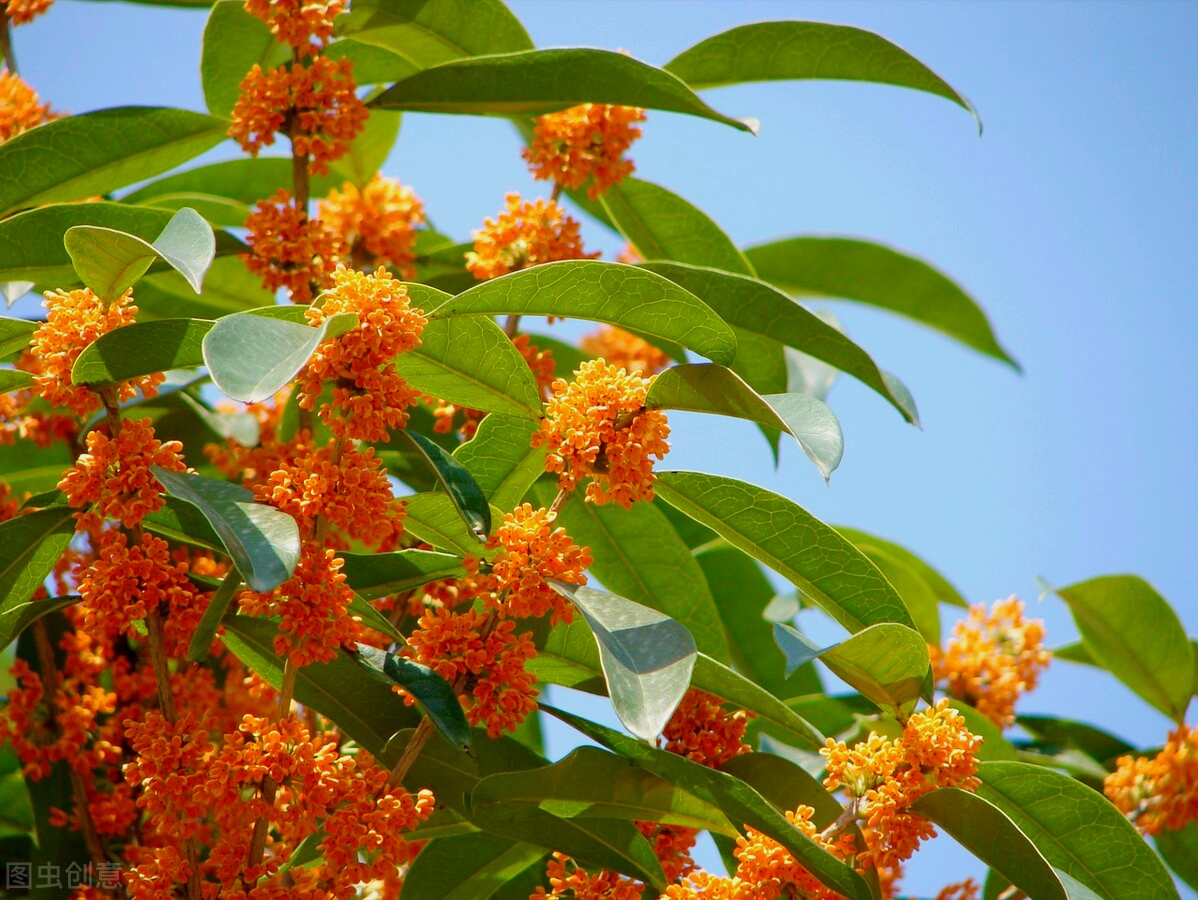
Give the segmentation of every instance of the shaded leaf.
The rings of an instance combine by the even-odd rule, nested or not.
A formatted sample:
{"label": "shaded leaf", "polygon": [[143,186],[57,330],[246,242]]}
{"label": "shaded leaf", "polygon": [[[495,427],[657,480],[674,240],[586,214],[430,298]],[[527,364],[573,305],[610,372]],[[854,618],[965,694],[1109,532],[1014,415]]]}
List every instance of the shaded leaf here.
{"label": "shaded leaf", "polygon": [[453,686],[429,667],[365,644],[360,644],[354,656],[372,674],[400,687],[417,702],[422,711],[452,745],[468,751],[472,744],[471,732]]}
{"label": "shaded leaf", "polygon": [[0,649],[7,647],[31,619],[28,607],[33,596],[50,574],[75,532],[73,509],[65,506],[58,506],[22,514],[0,523],[0,547],[5,548],[0,563]]}
{"label": "shaded leaf", "polygon": [[444,550],[451,550],[463,554],[479,554],[486,540],[467,526],[451,499],[445,493],[421,493],[404,498],[406,505],[405,530],[419,539]]}
{"label": "shaded leaf", "polygon": [[1153,838],[1157,849],[1169,867],[1180,879],[1194,890],[1198,891],[1198,822],[1191,821],[1184,828],[1174,831],[1163,831]]}
{"label": "shaded leaf", "polygon": [[222,0],[213,4],[203,32],[200,72],[206,106],[213,115],[229,119],[240,93],[240,84],[254,65],[260,65],[264,72],[290,61],[292,55],[290,46],[275,39],[268,26],[248,12],[243,4],[232,0]]}
{"label": "shaded leaf", "polygon": [[255,274],[249,272],[239,258],[231,256],[217,256],[205,277],[204,290],[201,295],[195,295],[180,274],[171,270],[149,273],[139,282],[137,290],[138,324],[161,318],[193,317],[214,319],[232,312],[241,312],[270,305],[274,302],[274,294],[265,290]]}
{"label": "shaded leaf", "polygon": [[[123,203],[138,204],[152,202],[158,197],[185,194],[197,194],[220,197],[248,206],[274,194],[280,188],[292,188],[292,163],[290,157],[262,157],[240,158],[211,163],[167,175],[143,185],[120,198]],[[317,196],[327,193],[330,188],[339,186],[348,176],[334,163],[328,176],[312,175],[310,187],[312,195]],[[236,9],[239,3],[221,3]],[[241,4],[241,13],[246,14]]]}
{"label": "shaded leaf", "polygon": [[546,446],[531,447],[531,438],[539,429],[537,421],[529,418],[490,414],[481,421],[474,436],[454,450],[453,456],[466,467],[494,506],[501,510],[511,510],[520,504],[531,487],[545,470]]}
{"label": "shaded leaf", "polygon": [[[397,140],[400,128],[401,113],[375,109],[370,115],[363,129],[350,144],[348,152],[338,160],[338,171],[344,172],[350,182],[360,188],[364,187],[381,168]],[[355,66],[354,74],[359,84],[367,82]]]}
{"label": "shaded leaf", "polygon": [[421,850],[404,877],[403,890],[409,900],[488,900],[504,885],[528,870],[542,868],[547,852],[544,848],[483,832],[434,839]]}
{"label": "shaded leaf", "polygon": [[404,429],[401,434],[415,446],[435,473],[440,484],[446,490],[467,527],[482,539],[486,539],[491,530],[491,513],[489,504],[482,490],[469,471],[451,455],[431,440],[416,432]]}
{"label": "shaded leaf", "polygon": [[413,0],[358,0],[347,15],[338,20],[338,34],[399,53],[420,69],[459,58],[534,49],[533,43],[517,18],[498,0],[441,0],[431,3]]}
{"label": "shaded leaf", "polygon": [[438,580],[457,577],[465,574],[461,559],[454,555],[422,550],[411,549],[384,553],[339,553],[344,562],[341,572],[346,576],[346,584],[362,597],[368,600],[408,591]]}
{"label": "shaded leaf", "polygon": [[137,322],[108,332],[89,344],[77,357],[71,373],[72,381],[77,384],[103,388],[140,376],[174,369],[191,368],[203,364],[202,345],[204,337],[215,325],[211,321],[191,319],[162,319],[148,322]]}
{"label": "shaded leaf", "polygon": [[722,763],[720,769],[746,783],[782,812],[795,810],[800,804],[814,808],[812,820],[820,830],[833,823],[843,811],[839,803],[823,786],[821,782],[798,765],[780,756],[769,753],[754,752],[739,755]]}
{"label": "shaded leaf", "polygon": [[212,597],[193,633],[188,649],[187,658],[190,662],[199,662],[206,658],[217,635],[217,631],[242,583],[241,573],[234,569],[223,578],[219,587]]}

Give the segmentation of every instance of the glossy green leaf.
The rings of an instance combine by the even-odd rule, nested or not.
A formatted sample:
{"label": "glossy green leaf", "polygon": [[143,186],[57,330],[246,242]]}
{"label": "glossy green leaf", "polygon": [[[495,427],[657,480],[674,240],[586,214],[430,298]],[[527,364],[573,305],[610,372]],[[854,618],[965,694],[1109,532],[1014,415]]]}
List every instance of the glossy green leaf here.
{"label": "glossy green leaf", "polygon": [[358,0],[346,16],[338,20],[338,34],[400,54],[421,69],[456,59],[533,49],[533,43],[519,21],[500,0],[441,0],[431,3],[418,0]]}
{"label": "glossy green leaf", "polygon": [[672,341],[721,364],[729,364],[736,356],[735,338],[726,324],[698,298],[662,277],[640,268],[593,260],[576,260],[543,264],[488,281],[447,300],[430,315],[440,318],[477,314],[549,315],[600,321],[634,331],[649,337]]}
{"label": "glossy green leaf", "polygon": [[539,429],[537,421],[528,418],[490,414],[481,421],[473,438],[462,444],[453,452],[453,456],[468,469],[492,504],[500,510],[512,510],[522,502],[526,494],[538,477],[545,472],[546,446],[532,447],[530,443],[532,437]]}
{"label": "glossy green leaf", "polygon": [[934,590],[927,583],[920,572],[908,565],[906,561],[890,554],[886,549],[861,541],[853,541],[854,545],[879,569],[899,594],[926,642],[936,646],[940,646],[940,613]]}
{"label": "glossy green leaf", "polygon": [[542,709],[560,719],[590,738],[657,776],[720,808],[732,823],[753,828],[773,838],[786,847],[805,868],[826,885],[853,900],[871,900],[872,895],[866,882],[851,868],[805,837],[786,820],[784,816],[750,786],[728,774],[702,766],[681,756],[663,751],[580,717],[542,705]]}
{"label": "glossy green leaf", "polygon": [[469,750],[472,744],[471,731],[453,686],[429,667],[362,643],[354,655],[370,673],[400,687],[415,700],[422,711],[436,726],[445,739],[454,746]]}
{"label": "glossy green leaf", "polygon": [[704,266],[748,276],[755,274],[752,264],[715,221],[682,197],[657,184],[630,177],[608,188],[599,201],[612,225],[627,239],[643,258]]}
{"label": "glossy green leaf", "polygon": [[437,444],[417,432],[402,430],[402,435],[415,446],[434,471],[441,486],[445,489],[468,528],[485,541],[491,530],[491,512],[486,496],[469,471],[457,460]]}
{"label": "glossy green leaf", "polygon": [[[353,75],[358,86],[390,83],[407,77],[419,70],[409,59],[389,49],[350,39],[341,39],[327,46],[322,55],[332,60],[348,59],[354,63]],[[337,162],[337,167],[344,169],[357,168],[344,157]],[[373,114],[367,123],[374,120]]]}
{"label": "glossy green leaf", "polygon": [[853,376],[888,400],[909,421],[918,425],[918,413],[908,394],[900,390],[865,351],[821,316],[807,309],[767,282],[730,272],[673,262],[649,261],[640,266],[662,275],[699,297],[730,325],[802,352]]}
{"label": "glossy green leaf", "polygon": [[851,300],[886,309],[941,332],[982,353],[1019,368],[1017,362],[1000,346],[982,309],[955,282],[925,262],[880,244],[843,238],[796,237],[748,248],[745,252],[761,278],[793,294]]}
{"label": "glossy green leaf", "polygon": [[39,322],[24,319],[0,317],[0,359],[21,352],[30,345],[33,334],[39,329]]}
{"label": "glossy green leaf", "polygon": [[1158,851],[1169,867],[1181,880],[1194,890],[1198,892],[1198,822],[1191,821],[1181,829],[1174,831],[1163,831],[1153,838]]}
{"label": "glossy green leaf", "polygon": [[713,530],[729,542],[789,579],[804,595],[853,633],[873,623],[892,622],[913,627],[914,623],[897,593],[870,561],[839,534],[788,499],[750,484],[725,477],[686,472],[659,472],[655,490],[663,500]]}
{"label": "glossy green leaf", "polygon": [[[370,115],[361,133],[351,142],[348,153],[337,161],[338,171],[343,173],[359,188],[365,186],[380,169],[391,151],[399,135],[401,113],[375,109]],[[359,75],[355,67],[355,78]]]}
{"label": "glossy green leaf", "polygon": [[867,547],[880,549],[890,557],[897,560],[915,572],[921,580],[932,592],[936,602],[966,608],[969,604],[955,587],[935,569],[908,549],[886,539],[849,527],[837,525],[836,529],[843,536],[860,547]]}
{"label": "glossy green leaf", "polygon": [[28,612],[24,609],[53,569],[76,530],[71,507],[57,506],[20,515],[0,523],[0,547],[4,548],[0,569],[0,649],[7,647],[27,623]]}
{"label": "glossy green leaf", "polygon": [[213,319],[230,313],[241,312],[274,304],[274,294],[265,290],[256,275],[249,272],[239,258],[232,256],[218,256],[206,275],[203,294],[195,295],[179,273],[172,271],[150,272],[138,284],[136,296],[139,309],[138,322],[142,323],[157,319],[187,317]]}
{"label": "glossy green leaf", "polygon": [[208,150],[226,138],[227,123],[204,114],[178,109],[146,107],[119,107],[66,117],[26,132],[0,145],[0,215],[36,205],[81,199],[105,193],[168,170]]}
{"label": "glossy green leaf", "polygon": [[35,622],[44,617],[73,605],[82,599],[76,595],[65,595],[56,597],[28,600],[16,606],[5,604],[0,609],[0,650],[4,649]]}
{"label": "glossy green leaf", "polygon": [[[375,676],[345,650],[339,648],[331,661],[305,665],[299,668],[295,688],[296,701],[321,713],[332,721],[352,739],[377,758],[381,758],[389,740],[400,730],[414,727],[419,720],[419,713],[391,689],[387,680]],[[282,686],[284,661],[275,654],[273,642],[278,630],[275,624],[265,620],[236,615],[225,619],[224,645],[244,664],[277,690]]]}
{"label": "glossy green leaf", "polygon": [[1013,744],[1004,737],[1002,728],[996,724],[987,716],[965,702],[950,698],[949,705],[961,715],[968,730],[984,740],[975,757],[980,761],[1013,760],[1018,758],[1019,752]]}
{"label": "glossy green leaf", "polygon": [[368,600],[413,590],[437,580],[456,577],[466,574],[460,558],[450,554],[411,549],[384,553],[339,553],[344,562],[342,572],[346,577],[346,584],[358,594]]}
{"label": "glossy green leaf", "polygon": [[419,493],[404,498],[406,506],[405,531],[435,547],[463,554],[479,554],[486,540],[468,527],[453,502],[445,493]]}
{"label": "glossy green leaf", "polygon": [[1045,900],[1068,900],[1067,894],[1049,863],[1032,842],[1002,810],[981,796],[955,788],[943,788],[924,795],[912,805],[912,809],[940,826],[975,856],[1005,876],[1025,892],[1027,896]]}
{"label": "glossy green leaf", "polygon": [[156,466],[151,469],[167,493],[196,507],[219,536],[241,576],[252,589],[258,592],[267,592],[290,578],[299,559],[300,547],[298,528],[292,517],[270,506],[255,502],[252,491],[230,483],[183,473],[171,472]]}
{"label": "glossy green leaf", "polygon": [[[210,163],[167,175],[143,185],[120,198],[124,203],[137,204],[150,203],[163,196],[191,193],[221,197],[249,206],[272,195],[280,188],[292,189],[292,163],[290,157],[263,157],[241,158]],[[347,177],[334,163],[328,176],[312,175],[310,186],[313,197],[325,194],[331,187],[339,187]],[[235,2],[228,5],[235,7]]]}
{"label": "glossy green leaf", "polygon": [[327,318],[317,328],[248,312],[226,316],[217,321],[202,341],[203,357],[214,383],[229,397],[246,402],[259,402],[268,398],[290,382],[306,363],[319,343],[356,327],[358,323],[356,314],[341,313]]}
{"label": "glossy green leaf", "polygon": [[220,586],[212,597],[193,633],[188,649],[187,658],[190,662],[200,662],[206,658],[217,635],[218,630],[232,602],[243,582],[239,571],[232,570],[222,580]]}
{"label": "glossy green leaf", "polygon": [[266,24],[247,12],[244,4],[233,0],[221,0],[214,4],[204,27],[200,71],[206,106],[213,115],[229,119],[239,96],[241,82],[255,65],[260,65],[264,72],[290,61],[292,55],[290,46],[276,40]]}
{"label": "glossy green leaf", "polygon": [[242,228],[250,213],[249,207],[235,200],[208,194],[196,193],[164,193],[150,199],[144,205],[175,211],[190,207],[211,224],[227,228]]}
{"label": "glossy green leaf", "polygon": [[1124,900],[1165,900],[1179,895],[1161,861],[1125,817],[1099,793],[1058,772],[1020,762],[986,762],[979,765],[981,784],[976,794],[1004,812],[1052,865],[1104,897]]}
{"label": "glossy green leaf", "polygon": [[845,641],[823,651],[819,657],[833,673],[883,708],[897,712],[914,704],[920,696],[929,673],[930,661],[926,639],[912,628],[892,623],[881,623],[867,627]]}
{"label": "glossy green leaf", "polygon": [[588,102],[633,106],[683,113],[707,118],[753,133],[757,124],[730,118],[713,110],[676,77],[618,52],[588,48],[566,48],[549,50],[530,50],[454,60],[421,71],[399,82],[371,102],[373,106],[414,111],[487,115],[531,117]]}
{"label": "glossy green leaf", "polygon": [[72,369],[72,382],[102,388],[140,376],[174,369],[191,368],[203,364],[202,341],[215,324],[210,321],[190,319],[163,319],[136,323],[111,331],[92,342],[79,355]]}
{"label": "glossy green leaf", "polygon": [[823,786],[821,782],[801,767],[785,758],[771,753],[755,752],[738,755],[720,765],[720,769],[746,783],[782,812],[792,811],[802,804],[813,808],[812,822],[822,829],[833,823],[843,811],[839,803]]}
{"label": "glossy green leaf", "polygon": [[849,26],[818,22],[770,21],[739,26],[708,38],[686,50],[662,66],[697,90],[747,82],[804,79],[829,79],[874,82],[920,90],[946,98],[970,112],[981,125],[971,104],[924,64],[893,43],[872,32]]}
{"label": "glossy green leaf", "polygon": [[[152,241],[160,234],[172,217],[170,210],[105,202],[55,204],[32,209],[0,220],[0,281],[26,280],[50,287],[70,286],[79,282],[64,242],[64,235],[69,228],[80,225],[107,227]],[[245,246],[226,231],[216,231],[217,255],[227,255],[245,252]]]}
{"label": "glossy green leaf", "polygon": [[744,419],[791,434],[827,482],[843,456],[844,442],[839,422],[832,410],[820,401],[801,394],[778,394],[763,398],[730,369],[714,364],[684,364],[668,368],[657,375],[646,396],[645,408],[675,409],[724,415]]}
{"label": "glossy green leaf", "polygon": [[7,393],[28,388],[34,384],[34,377],[32,373],[14,369],[0,369],[0,393]]}
{"label": "glossy green leaf", "polygon": [[543,868],[546,849],[534,845],[483,832],[434,839],[421,850],[404,877],[403,890],[407,900],[489,900],[500,888],[531,868]]}
{"label": "glossy green leaf", "polygon": [[1194,690],[1195,662],[1191,644],[1176,613],[1167,601],[1143,579],[1134,575],[1100,577],[1057,590],[1058,594],[1069,606],[1085,646],[1095,661],[1153,706],[1179,722],[1183,716]]}

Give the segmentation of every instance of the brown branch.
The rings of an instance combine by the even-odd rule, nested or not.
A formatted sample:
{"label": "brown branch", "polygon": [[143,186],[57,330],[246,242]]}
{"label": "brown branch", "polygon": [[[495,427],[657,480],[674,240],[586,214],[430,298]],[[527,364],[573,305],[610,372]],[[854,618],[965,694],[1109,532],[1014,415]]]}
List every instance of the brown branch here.
{"label": "brown branch", "polygon": [[19,75],[17,62],[13,51],[9,17],[7,11],[7,4],[0,8],[0,55],[9,71],[14,75]]}

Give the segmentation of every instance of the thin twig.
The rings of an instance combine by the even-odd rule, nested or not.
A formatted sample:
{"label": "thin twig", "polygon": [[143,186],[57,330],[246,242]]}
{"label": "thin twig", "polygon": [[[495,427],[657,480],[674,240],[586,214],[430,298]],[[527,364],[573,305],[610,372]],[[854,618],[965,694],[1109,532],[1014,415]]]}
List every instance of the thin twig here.
{"label": "thin twig", "polygon": [[0,53],[6,66],[13,75],[19,75],[17,62],[13,51],[9,17],[6,6],[0,8]]}
{"label": "thin twig", "polygon": [[510,338],[515,338],[521,317],[519,314],[510,314],[505,321],[504,330],[505,334]]}
{"label": "thin twig", "polygon": [[551,514],[555,515],[571,493],[565,489],[559,489],[559,491],[550,505],[548,512]]}

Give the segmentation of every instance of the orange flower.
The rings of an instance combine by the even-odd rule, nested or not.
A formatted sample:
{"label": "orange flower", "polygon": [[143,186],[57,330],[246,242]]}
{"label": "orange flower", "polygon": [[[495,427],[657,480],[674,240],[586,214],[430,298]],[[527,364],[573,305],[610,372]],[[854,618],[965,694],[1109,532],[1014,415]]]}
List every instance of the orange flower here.
{"label": "orange flower", "polygon": [[937,682],[944,682],[946,693],[973,706],[1001,727],[1009,727],[1015,723],[1015,704],[1019,697],[1035,687],[1040,673],[1050,662],[1051,652],[1043,648],[1044,626],[1040,620],[1024,621],[1024,604],[1013,595],[1004,601],[996,601],[988,615],[984,605],[971,606],[968,620],[958,622],[942,653],[932,647],[933,672]]}
{"label": "orange flower", "polygon": [[29,22],[49,8],[54,0],[7,0],[6,9],[7,16],[13,25],[21,25]]}
{"label": "orange flower", "polygon": [[310,55],[328,43],[333,35],[333,20],[344,8],[344,0],[246,0],[247,11],[267,24],[278,40]]}
{"label": "orange flower", "polygon": [[251,253],[241,256],[249,270],[258,274],[267,290],[288,289],[294,303],[309,303],[314,285],[319,290],[326,286],[339,262],[342,246],[338,235],[318,219],[309,219],[305,211],[298,208],[289,192],[280,188],[273,197],[258,202],[244,224],[249,233],[246,242]]}
{"label": "orange flower", "polygon": [[636,826],[653,844],[653,848],[668,883],[673,883],[696,868],[690,852],[697,841],[698,830],[682,826],[667,825],[659,822],[638,821]]}
{"label": "orange flower", "polygon": [[356,269],[364,264],[391,265],[398,269],[404,279],[411,280],[415,277],[413,248],[417,233],[415,228],[425,222],[424,206],[413,191],[396,180],[376,173],[360,191],[352,182],[345,182],[341,190],[333,189],[318,205],[318,215],[328,226],[339,234]]}
{"label": "orange flower", "polygon": [[[840,894],[827,888],[805,869],[786,848],[773,839],[748,827],[744,836],[738,838],[735,853],[738,863],[735,878],[743,884],[753,886],[752,897],[756,900],[773,900],[777,898],[798,896],[820,900],[839,900]],[[800,805],[794,812],[787,811],[786,818],[796,829],[834,855],[842,859],[854,853],[854,836],[842,832],[834,838],[824,838],[810,820],[815,811],[812,807]]]}
{"label": "orange flower", "polygon": [[502,617],[509,616],[523,618],[540,617],[553,610],[552,623],[573,620],[573,606],[545,582],[547,578],[580,585],[586,583],[585,569],[591,564],[590,550],[576,545],[563,528],[551,528],[557,515],[544,508],[534,509],[527,502],[506,515],[488,544],[489,548],[503,547],[493,564],[492,573],[495,580],[495,592],[489,605]]}
{"label": "orange flower", "polygon": [[151,419],[124,420],[115,439],[98,430],[90,432],[87,437],[87,452],[81,455],[57,485],[72,507],[95,506],[92,510],[77,515],[83,528],[94,526],[103,518],[118,519],[127,529],[136,526],[146,514],[162,508],[161,486],[150,471],[152,465],[180,473],[186,468],[180,456],[182,445],[179,441],[160,442],[155,436]]}
{"label": "orange flower", "polygon": [[645,121],[645,112],[642,108],[589,103],[541,116],[537,119],[532,143],[521,152],[536,180],[552,180],[564,188],[575,189],[594,177],[587,191],[589,198],[593,200],[634,171],[634,163],[622,157],[642,130],[633,123]]}
{"label": "orange flower", "polygon": [[593,478],[586,490],[586,499],[597,504],[615,502],[627,509],[636,500],[653,500],[653,458],[663,459],[669,448],[666,439],[670,431],[663,411],[643,409],[650,380],[607,364],[601,359],[583,363],[575,374],[575,381],[555,380],[540,431],[533,436],[533,446],[548,444],[547,471],[559,473],[559,489],[572,491],[583,478]]}
{"label": "orange flower", "polygon": [[513,731],[536,707],[536,678],[525,669],[525,662],[537,655],[529,633],[514,634],[515,622],[502,620],[487,632],[488,615],[471,609],[458,613],[442,609],[430,609],[419,620],[417,629],[410,634],[407,651],[413,659],[434,669],[442,678],[459,688],[459,696],[469,721],[474,725],[485,726],[490,737],[494,738],[506,731]]}
{"label": "orange flower", "polygon": [[466,253],[466,266],[480,281],[551,261],[594,258],[600,254],[584,252],[577,221],[566,215],[562,207],[552,200],[522,201],[518,192],[506,195],[506,209],[494,220],[486,218],[483,229],[472,232],[474,251]]}
{"label": "orange flower", "polygon": [[167,542],[147,532],[142,535],[140,543],[129,547],[129,540],[120,529],[108,529],[101,537],[96,559],[81,574],[79,584],[85,627],[90,632],[114,636],[122,632],[133,639],[138,635],[134,624],[161,604],[182,608],[190,607],[197,593],[186,576],[187,563],[172,563]]}
{"label": "orange flower", "polygon": [[538,886],[529,900],[641,900],[643,887],[641,882],[611,871],[603,870],[593,874],[577,864],[571,857],[555,851],[545,867],[550,886],[549,892],[542,886]]}
{"label": "orange flower", "polygon": [[1148,835],[1157,835],[1163,830],[1178,830],[1198,819],[1198,728],[1182,724],[1170,734],[1164,747],[1153,757],[1122,756],[1118,759],[1116,771],[1108,775],[1104,782],[1104,791],[1114,805],[1131,818],[1140,831]]}
{"label": "orange flower", "polygon": [[681,883],[668,885],[662,900],[755,900],[751,885],[746,885],[738,879],[715,875],[702,870],[696,870],[687,874]]}
{"label": "orange flower", "polygon": [[656,374],[668,366],[669,358],[664,352],[646,341],[622,329],[612,326],[604,326],[598,331],[583,337],[580,343],[581,349],[592,356],[603,358],[607,363],[624,369],[628,372],[648,376]]}
{"label": "orange flower", "polygon": [[[71,379],[71,370],[80,353],[97,338],[116,329],[133,323],[138,309],[131,303],[132,293],[127,291],[110,305],[87,288],[81,290],[46,292],[43,305],[49,309],[46,321],[42,323],[32,337],[31,350],[36,360],[34,381],[37,392],[51,405],[68,407],[78,416],[85,417],[99,410],[102,405],[98,396],[87,387],[74,385]],[[164,374],[157,373],[122,383],[119,390],[120,400],[133,399],[139,388],[147,398],[157,396],[155,386],[164,380]]]}
{"label": "orange flower", "polygon": [[[56,113],[52,112],[48,103],[42,104],[36,91],[18,75],[5,68],[0,70],[0,144],[28,130],[58,117]],[[9,7],[11,17],[12,0],[10,0]]]}
{"label": "orange flower", "polygon": [[980,900],[980,888],[972,878],[968,878],[963,882],[948,885],[937,894],[936,900]]}
{"label": "orange flower", "polygon": [[749,713],[742,709],[728,711],[718,697],[692,687],[685,695],[664,729],[665,749],[705,766],[716,768],[734,757],[752,751],[751,746],[743,742]]}
{"label": "orange flower", "polygon": [[328,163],[341,157],[364,126],[369,111],[355,93],[357,86],[352,76],[353,62],[347,59],[335,61],[319,55],[306,67],[298,65],[278,67],[265,74],[257,63],[240,84],[241,93],[233,111],[229,135],[254,157],[265,146],[273,145],[276,132],[284,131],[291,137],[294,151],[302,155],[311,154],[310,170],[316,174],[328,174]]}

